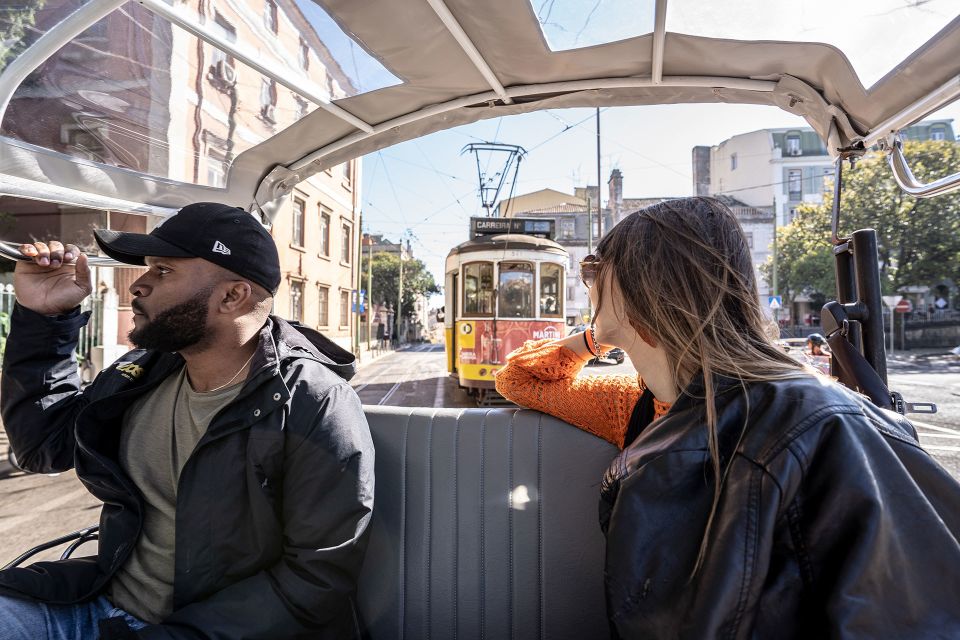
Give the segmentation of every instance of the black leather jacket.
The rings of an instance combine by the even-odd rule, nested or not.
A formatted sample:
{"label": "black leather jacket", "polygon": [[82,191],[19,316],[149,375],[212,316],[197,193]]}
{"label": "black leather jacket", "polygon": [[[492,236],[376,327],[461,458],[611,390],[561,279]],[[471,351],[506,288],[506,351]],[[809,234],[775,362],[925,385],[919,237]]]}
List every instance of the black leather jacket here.
{"label": "black leather jacket", "polygon": [[607,537],[606,594],[614,635],[624,638],[880,638],[889,639],[960,638],[960,485],[918,445],[913,427],[898,414],[877,409],[865,399],[823,377],[749,384],[747,392],[729,381],[721,381],[718,399],[721,463],[728,471],[708,536],[702,568],[692,575],[714,498],[713,470],[709,461],[702,384],[691,385],[666,416],[643,429],[637,439],[610,465],[602,488],[601,525]]}
{"label": "black leather jacket", "polygon": [[[133,634],[143,639],[253,638],[352,638],[359,634],[353,603],[372,513],[374,454],[370,432],[358,398],[346,381],[354,371],[354,357],[315,331],[272,317],[263,328],[247,381],[236,399],[215,417],[181,472],[178,484],[173,615]],[[40,563],[0,572],[0,593],[26,595],[51,603],[79,602],[101,592],[132,550],[143,519],[141,495],[116,460],[123,414],[130,404],[184,365],[180,355],[136,350],[102,372],[91,386],[80,392],[74,351],[86,314],[74,313],[53,319],[16,306],[6,347],[0,399],[5,427],[21,465],[38,472],[62,471],[72,467],[92,494],[103,501],[98,556]]]}

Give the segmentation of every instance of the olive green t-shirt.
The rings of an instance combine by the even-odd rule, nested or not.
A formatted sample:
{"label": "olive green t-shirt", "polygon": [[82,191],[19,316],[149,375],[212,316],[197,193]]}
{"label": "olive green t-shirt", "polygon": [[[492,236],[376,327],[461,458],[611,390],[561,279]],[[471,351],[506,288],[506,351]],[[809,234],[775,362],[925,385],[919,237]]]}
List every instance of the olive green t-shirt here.
{"label": "olive green t-shirt", "polygon": [[119,452],[120,465],[132,479],[144,497],[144,520],[143,527],[129,558],[114,576],[109,588],[110,598],[114,605],[149,623],[159,623],[172,613],[177,489],[180,473],[213,418],[240,393],[242,382],[220,390],[202,393],[194,391],[188,381],[185,367],[167,378],[152,392],[134,402],[124,415]]}

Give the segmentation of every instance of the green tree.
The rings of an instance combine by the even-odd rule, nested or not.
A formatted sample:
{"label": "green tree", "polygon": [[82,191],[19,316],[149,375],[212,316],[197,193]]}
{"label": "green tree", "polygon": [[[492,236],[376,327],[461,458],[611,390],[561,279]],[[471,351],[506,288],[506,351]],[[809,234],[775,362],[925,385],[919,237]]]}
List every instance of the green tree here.
{"label": "green tree", "polygon": [[[844,185],[841,200],[840,234],[845,236],[858,229],[874,228],[878,235],[878,256],[883,294],[892,294],[905,285],[930,285],[948,279],[960,282],[960,192],[927,199],[915,198],[904,193],[896,184],[884,154],[874,152],[866,155],[851,169],[844,167]],[[778,288],[788,304],[799,294],[831,298],[835,296],[832,249],[830,240],[832,189],[829,185],[822,205],[807,204],[800,206],[792,223],[779,229],[777,242]],[[904,152],[917,179],[926,182],[960,171],[960,144],[944,141],[908,142],[904,146]],[[760,268],[768,282],[772,281],[772,258]]]}
{"label": "green tree", "polygon": [[0,9],[0,71],[27,47],[35,38],[26,38],[27,31],[34,26],[36,19],[36,12],[42,9],[45,4],[46,0],[34,0],[24,3],[17,3],[13,6]]}
{"label": "green tree", "polygon": [[[386,302],[396,308],[399,284],[400,264],[399,255],[382,252],[372,255],[372,292],[367,292],[371,305]],[[417,259],[405,259],[403,263],[403,294],[402,317],[408,317],[414,314],[416,297],[422,294],[427,295],[440,292],[432,274],[428,271],[423,262]],[[362,271],[361,279],[366,287],[369,258],[364,254],[361,267]]]}

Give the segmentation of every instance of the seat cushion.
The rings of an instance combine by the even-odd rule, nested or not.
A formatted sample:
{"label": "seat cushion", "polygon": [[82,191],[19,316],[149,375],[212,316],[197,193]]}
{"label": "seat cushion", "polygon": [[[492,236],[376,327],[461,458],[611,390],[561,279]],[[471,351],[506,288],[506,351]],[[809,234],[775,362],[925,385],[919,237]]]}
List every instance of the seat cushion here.
{"label": "seat cushion", "polygon": [[359,607],[367,636],[376,640],[399,638],[591,639],[609,637],[604,603],[602,570],[604,541],[597,522],[599,487],[604,470],[618,452],[614,446],[550,416],[527,410],[505,409],[448,410],[366,407],[376,449],[376,498],[370,542],[360,580]]}

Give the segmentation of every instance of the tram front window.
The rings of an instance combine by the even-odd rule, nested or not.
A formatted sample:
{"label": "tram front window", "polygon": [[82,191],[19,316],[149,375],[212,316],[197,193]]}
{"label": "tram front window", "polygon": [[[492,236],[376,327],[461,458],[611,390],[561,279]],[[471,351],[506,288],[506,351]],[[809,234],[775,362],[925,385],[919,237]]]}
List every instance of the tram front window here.
{"label": "tram front window", "polygon": [[499,288],[498,292],[499,304],[498,316],[513,318],[534,318],[534,269],[532,264],[524,262],[501,262],[500,269]]}
{"label": "tram front window", "polygon": [[464,300],[463,315],[468,316],[493,316],[493,264],[488,262],[478,262],[464,265],[463,285],[464,289]]}
{"label": "tram front window", "polygon": [[562,301],[562,289],[561,285],[563,278],[562,268],[559,264],[541,263],[540,268],[540,317],[562,317],[563,306]]}

